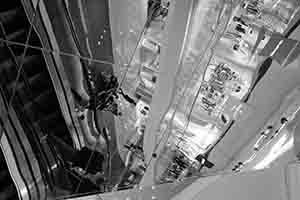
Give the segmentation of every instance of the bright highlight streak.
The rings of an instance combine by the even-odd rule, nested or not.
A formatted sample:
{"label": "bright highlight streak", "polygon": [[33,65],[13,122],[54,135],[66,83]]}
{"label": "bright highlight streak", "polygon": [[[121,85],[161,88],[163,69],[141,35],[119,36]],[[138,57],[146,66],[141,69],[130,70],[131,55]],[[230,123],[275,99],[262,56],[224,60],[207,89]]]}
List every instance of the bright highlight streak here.
{"label": "bright highlight streak", "polygon": [[294,139],[295,138],[291,137],[288,139],[289,136],[288,131],[286,135],[285,133],[277,142],[272,148],[267,156],[253,168],[257,170],[267,167],[274,161],[283,154],[292,148],[294,143]]}
{"label": "bright highlight streak", "polygon": [[[212,146],[219,137],[220,131],[217,127],[212,124],[208,123],[204,125],[200,125],[191,121],[190,121],[185,131],[186,134],[183,137],[186,142],[184,149],[189,156],[190,157],[194,158],[196,156],[200,153],[205,153],[206,149],[207,149],[211,144]],[[186,121],[183,114],[178,114],[174,116],[173,120],[175,124],[179,129],[184,130]]]}

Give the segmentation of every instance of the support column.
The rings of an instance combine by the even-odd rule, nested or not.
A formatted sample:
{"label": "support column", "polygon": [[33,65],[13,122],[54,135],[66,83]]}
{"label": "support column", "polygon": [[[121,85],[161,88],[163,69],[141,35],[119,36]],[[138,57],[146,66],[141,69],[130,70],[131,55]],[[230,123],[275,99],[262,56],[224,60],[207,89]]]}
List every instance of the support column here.
{"label": "support column", "polygon": [[[169,19],[166,25],[166,33],[167,37],[166,46],[163,45],[160,60],[160,69],[158,79],[158,83],[156,91],[153,97],[153,101],[151,106],[151,110],[149,122],[147,126],[144,139],[144,143],[145,159],[147,164],[152,159],[152,155],[158,141],[155,135],[155,133],[159,125],[164,113],[170,102],[173,97],[172,92],[174,88],[175,84],[175,80],[178,69],[179,70],[181,58],[182,58],[184,45],[186,38],[186,34],[188,30],[193,2],[193,0],[173,0],[170,8]],[[145,174],[141,182],[141,185],[153,185],[153,175],[155,160],[152,161]],[[160,146],[163,146],[163,141],[159,147],[158,146],[157,152],[159,152]]]}

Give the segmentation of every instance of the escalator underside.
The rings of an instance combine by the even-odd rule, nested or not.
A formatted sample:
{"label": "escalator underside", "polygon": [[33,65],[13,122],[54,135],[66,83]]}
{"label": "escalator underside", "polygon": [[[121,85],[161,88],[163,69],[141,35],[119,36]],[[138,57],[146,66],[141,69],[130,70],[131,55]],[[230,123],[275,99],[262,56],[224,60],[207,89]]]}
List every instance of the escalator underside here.
{"label": "escalator underside", "polygon": [[[0,36],[1,40],[0,45],[0,83],[1,95],[7,105],[11,102],[12,109],[15,111],[28,140],[43,172],[43,177],[49,184],[49,188],[54,187],[54,183],[58,181],[54,170],[60,165],[59,158],[59,151],[53,144],[53,138],[71,147],[73,146],[72,139],[63,117],[53,84],[44,58],[44,54],[39,48],[42,48],[41,42],[37,34],[29,22],[21,0],[11,0],[2,5],[0,9]],[[17,193],[13,183],[8,172],[7,166],[5,166],[4,156],[1,152],[0,161],[1,168],[0,175],[0,200],[16,199]],[[17,45],[17,43],[24,44],[27,43],[38,48],[27,48],[23,45]],[[5,113],[1,118],[2,125],[7,122]],[[13,44],[4,42],[4,40],[16,42]]]}

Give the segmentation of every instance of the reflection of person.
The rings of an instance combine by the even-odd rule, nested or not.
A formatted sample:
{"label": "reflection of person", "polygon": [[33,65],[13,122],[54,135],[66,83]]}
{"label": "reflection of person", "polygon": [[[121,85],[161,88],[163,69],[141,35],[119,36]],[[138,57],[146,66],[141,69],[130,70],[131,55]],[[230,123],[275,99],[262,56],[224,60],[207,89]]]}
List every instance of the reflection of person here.
{"label": "reflection of person", "polygon": [[238,51],[240,47],[238,44],[234,44],[233,46],[233,50],[236,51]]}
{"label": "reflection of person", "polygon": [[158,17],[165,18],[168,14],[168,8],[170,4],[170,2],[162,2],[162,0],[148,0],[148,5],[147,14],[149,21],[148,26],[150,25],[150,21],[153,20],[154,20]]}
{"label": "reflection of person", "polygon": [[155,9],[156,9],[161,6],[161,0],[148,0],[148,4],[147,13],[148,18],[152,18],[151,14],[152,15],[153,15],[155,11]]}
{"label": "reflection of person", "polygon": [[135,106],[136,106],[136,104],[135,100],[128,95],[124,93],[122,89],[120,89],[119,93],[120,91],[120,93],[124,98],[127,102]]}
{"label": "reflection of person", "polygon": [[[84,170],[88,173],[95,174],[99,172],[103,172],[103,168],[105,160],[105,158],[103,154],[97,151],[94,151],[86,147],[81,148],[83,149],[77,150],[73,148],[73,147],[68,144],[65,143],[62,139],[57,137],[54,135],[47,135],[47,139],[50,145],[55,147],[55,151],[57,151],[57,155],[65,162],[71,163],[71,167],[79,167]],[[88,161],[89,161],[89,165],[87,166]]]}
{"label": "reflection of person", "polygon": [[99,73],[97,78],[96,79],[96,87],[97,93],[109,90],[113,88],[119,87],[118,86],[118,81],[116,77],[112,74],[106,73],[107,72],[102,72],[100,73]]}
{"label": "reflection of person", "polygon": [[241,85],[237,82],[234,82],[228,85],[228,89],[234,92],[239,93],[242,89]]}
{"label": "reflection of person", "polygon": [[250,56],[251,52],[250,51],[249,46],[245,41],[241,40],[238,44],[234,44],[233,46],[233,50],[236,52],[238,52],[244,54],[246,56]]}
{"label": "reflection of person", "polygon": [[241,38],[243,37],[239,34],[235,32],[231,32],[229,31],[225,33],[224,36],[229,39],[236,40]]}
{"label": "reflection of person", "polygon": [[[96,151],[93,152],[93,151],[85,147],[84,147],[80,150],[75,152],[74,156],[72,157],[70,161],[73,165],[81,168],[87,171],[88,173],[95,174],[98,172],[104,171],[103,170],[103,168],[104,156],[100,153]],[[89,164],[87,168],[86,167],[89,160]]]}
{"label": "reflection of person", "polygon": [[92,98],[87,102],[82,99],[76,92],[72,90],[73,94],[80,104],[82,106],[86,109],[105,111],[108,111],[117,116],[119,116],[123,113],[119,112],[118,105],[115,100],[118,99],[118,95],[117,90],[119,86],[118,79],[113,74],[105,72],[100,72],[102,73],[97,73],[97,75],[94,79],[90,78],[95,84],[94,89],[93,87],[91,92],[90,90],[90,95],[94,98]]}
{"label": "reflection of person", "polygon": [[122,114],[123,113],[119,112],[118,105],[116,102],[113,102],[110,107],[110,110],[108,111],[112,111],[110,112],[116,116],[121,116]]}
{"label": "reflection of person", "polygon": [[249,26],[250,25],[246,24],[244,20],[240,17],[234,16],[233,19],[234,22],[236,22],[240,23],[245,26]]}
{"label": "reflection of person", "polygon": [[236,28],[234,29],[240,33],[245,34],[246,32],[246,30],[239,24],[237,24]]}
{"label": "reflection of person", "polygon": [[245,1],[247,2],[243,3],[242,7],[251,15],[256,16],[260,13],[259,5],[262,4],[258,1]]}

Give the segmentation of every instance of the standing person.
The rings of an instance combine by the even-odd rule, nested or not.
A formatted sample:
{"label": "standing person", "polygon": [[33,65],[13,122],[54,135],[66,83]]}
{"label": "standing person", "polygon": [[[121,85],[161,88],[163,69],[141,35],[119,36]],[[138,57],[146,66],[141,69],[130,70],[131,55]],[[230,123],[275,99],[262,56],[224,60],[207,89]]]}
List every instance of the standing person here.
{"label": "standing person", "polygon": [[[105,73],[106,72],[101,72],[98,76],[96,82],[96,94],[97,98],[96,102],[97,106],[97,109],[103,110],[111,105],[117,97],[116,91],[119,85],[117,78],[114,75]],[[94,104],[93,99],[92,102],[89,104],[92,105]]]}
{"label": "standing person", "polygon": [[156,18],[162,14],[163,14],[162,11],[161,0],[148,0],[147,17],[147,22],[146,27],[149,27],[151,23],[151,21],[152,21]]}
{"label": "standing person", "polygon": [[243,19],[240,17],[234,16],[233,19],[234,22],[238,22],[243,25],[248,27],[249,25],[245,23]]}
{"label": "standing person", "polygon": [[153,13],[154,9],[158,7],[159,6],[161,6],[161,0],[148,0],[148,4],[147,13],[148,18],[150,18],[152,13]]}
{"label": "standing person", "polygon": [[137,104],[134,99],[133,99],[128,95],[124,93],[122,89],[120,89],[119,93],[120,91],[120,93],[124,98],[127,102],[135,106],[137,105]]}

